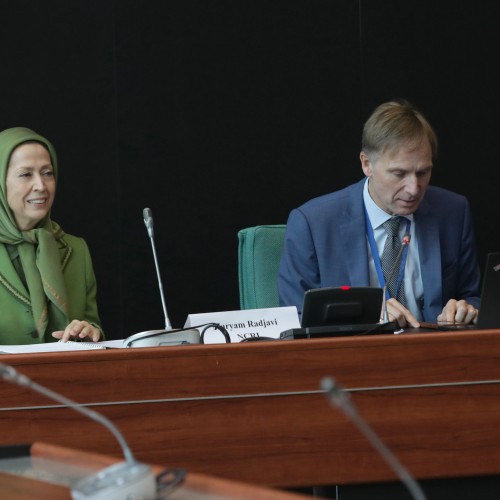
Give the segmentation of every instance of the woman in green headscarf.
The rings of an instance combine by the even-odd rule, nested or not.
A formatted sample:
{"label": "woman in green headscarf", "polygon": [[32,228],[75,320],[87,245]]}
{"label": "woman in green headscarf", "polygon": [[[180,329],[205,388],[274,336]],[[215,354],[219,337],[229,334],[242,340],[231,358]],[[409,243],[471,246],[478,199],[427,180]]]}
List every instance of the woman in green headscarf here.
{"label": "woman in green headscarf", "polygon": [[50,142],[30,129],[15,127],[0,132],[0,344],[27,344],[53,341],[57,339],[97,341],[103,338],[96,303],[96,282],[89,250],[84,240],[64,233],[58,225],[50,219],[50,211],[54,200],[58,173],[56,152]]}

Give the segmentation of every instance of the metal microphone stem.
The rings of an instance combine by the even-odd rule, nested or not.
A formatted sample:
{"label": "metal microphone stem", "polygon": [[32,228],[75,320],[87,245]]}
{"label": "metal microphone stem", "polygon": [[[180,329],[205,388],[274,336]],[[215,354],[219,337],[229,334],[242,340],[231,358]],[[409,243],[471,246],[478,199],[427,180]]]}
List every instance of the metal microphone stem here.
{"label": "metal microphone stem", "polygon": [[21,386],[26,387],[62,404],[66,407],[78,412],[91,419],[101,424],[111,432],[120,444],[125,458],[125,462],[116,463],[89,476],[85,476],[72,486],[71,495],[74,500],[121,500],[125,498],[152,498],[156,494],[157,488],[156,478],[149,466],[136,461],[124,438],[112,422],[102,415],[89,409],[70,399],[34,382],[26,376],[19,373],[11,366],[0,363],[0,378],[7,380]]}
{"label": "metal microphone stem", "polygon": [[117,428],[104,416],[87,408],[72,400],[49,389],[36,383],[26,376],[18,372],[11,366],[0,363],[0,377],[6,380],[31,389],[74,410],[103,425],[113,434],[120,444],[127,462],[131,463],[135,463],[136,461],[132,453],[123,436]]}
{"label": "metal microphone stem", "polygon": [[159,268],[156,250],[154,240],[153,221],[151,209],[144,207],[143,214],[144,220],[151,242],[161,299],[165,320],[165,330],[151,330],[137,333],[124,340],[124,347],[146,347],[166,345],[195,344],[200,344],[200,333],[196,328],[188,329],[182,329],[176,330],[172,328],[168,315]]}
{"label": "metal microphone stem", "polygon": [[383,315],[383,323],[389,323],[389,320],[387,306],[387,300],[386,296],[387,292],[387,283],[383,288],[383,301],[382,305]]}
{"label": "metal microphone stem", "polygon": [[419,485],[408,471],[378,436],[375,432],[357,411],[346,390],[341,387],[335,380],[329,377],[326,377],[321,380],[321,387],[325,392],[325,394],[331,405],[342,410],[345,414],[357,427],[380,455],[397,475],[409,491],[414,500],[426,500],[425,495]]}
{"label": "metal microphone stem", "polygon": [[171,323],[168,316],[167,312],[166,303],[164,295],[162,282],[160,274],[159,267],[156,250],[154,240],[153,234],[150,234],[150,238],[151,242],[155,265],[159,287],[161,299],[165,320],[165,329],[168,330],[172,329]]}

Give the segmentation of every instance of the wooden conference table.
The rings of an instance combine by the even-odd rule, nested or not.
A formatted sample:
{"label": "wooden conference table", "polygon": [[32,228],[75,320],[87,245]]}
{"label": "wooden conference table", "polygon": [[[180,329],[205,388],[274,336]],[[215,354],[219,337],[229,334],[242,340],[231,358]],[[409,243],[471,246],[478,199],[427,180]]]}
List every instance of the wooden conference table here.
{"label": "wooden conference table", "polygon": [[[419,333],[342,338],[259,342],[236,344],[143,348],[73,352],[2,355],[0,361],[13,366],[39,383],[103,413],[119,427],[138,460],[266,486],[289,487],[325,484],[350,484],[395,480],[395,475],[343,413],[331,407],[318,385],[324,376],[333,376],[347,389],[359,412],[417,479],[500,474],[500,330],[478,331]],[[42,441],[119,457],[122,450],[106,428],[27,389],[0,380],[0,445]]]}

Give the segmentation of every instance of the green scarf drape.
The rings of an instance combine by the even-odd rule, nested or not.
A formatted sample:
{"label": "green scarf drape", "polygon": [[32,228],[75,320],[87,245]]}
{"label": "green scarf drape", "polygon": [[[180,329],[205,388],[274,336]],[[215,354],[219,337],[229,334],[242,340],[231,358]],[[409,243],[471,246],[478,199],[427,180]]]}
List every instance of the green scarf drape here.
{"label": "green scarf drape", "polygon": [[48,140],[29,129],[20,127],[15,127],[0,132],[0,243],[17,246],[20,260],[23,268],[29,293],[35,325],[40,339],[43,339],[50,317],[55,324],[66,325],[68,322],[66,289],[62,273],[61,259],[57,241],[64,235],[63,231],[55,222],[51,221],[49,213],[35,228],[27,231],[19,231],[7,201],[6,184],[6,175],[11,154],[16,147],[28,141],[37,141],[46,146],[49,152],[54,170],[54,175],[57,182],[57,158],[54,148]]}

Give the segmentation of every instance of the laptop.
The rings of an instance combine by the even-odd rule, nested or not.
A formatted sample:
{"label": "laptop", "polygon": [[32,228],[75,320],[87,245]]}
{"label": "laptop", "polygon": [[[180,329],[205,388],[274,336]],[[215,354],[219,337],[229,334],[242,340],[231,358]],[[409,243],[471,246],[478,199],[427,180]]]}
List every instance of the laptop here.
{"label": "laptop", "polygon": [[500,252],[493,252],[488,254],[483,274],[483,281],[481,295],[481,303],[476,324],[453,324],[431,323],[421,323],[421,327],[425,329],[433,329],[445,331],[451,330],[486,329],[493,329],[500,328]]}
{"label": "laptop", "polygon": [[305,291],[301,321],[301,328],[288,329],[280,334],[280,340],[303,338],[316,338],[338,336],[348,336],[378,334],[393,334],[398,328],[395,323],[379,323],[383,300],[383,289],[375,287],[355,287],[344,286],[340,287],[327,287]]}

